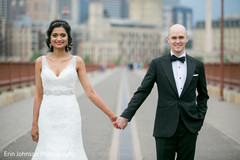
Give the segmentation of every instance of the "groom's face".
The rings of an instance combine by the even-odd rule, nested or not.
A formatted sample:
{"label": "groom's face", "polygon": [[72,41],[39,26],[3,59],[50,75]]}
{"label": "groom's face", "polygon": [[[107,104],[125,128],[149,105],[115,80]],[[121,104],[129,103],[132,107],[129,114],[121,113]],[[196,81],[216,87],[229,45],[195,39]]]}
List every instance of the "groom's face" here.
{"label": "groom's face", "polygon": [[167,37],[168,43],[169,43],[171,47],[171,51],[175,54],[180,56],[185,50],[185,46],[188,41],[188,35],[186,33],[185,29],[180,26],[181,27],[176,26],[176,27],[171,28],[169,32],[169,35]]}

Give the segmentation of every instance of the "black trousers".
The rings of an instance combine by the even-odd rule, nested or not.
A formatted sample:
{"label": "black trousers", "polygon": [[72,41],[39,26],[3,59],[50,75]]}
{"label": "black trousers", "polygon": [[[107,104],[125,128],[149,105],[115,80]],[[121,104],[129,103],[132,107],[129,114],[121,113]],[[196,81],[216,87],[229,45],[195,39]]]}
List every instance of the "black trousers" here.
{"label": "black trousers", "polygon": [[196,142],[198,133],[193,133],[189,132],[187,128],[185,126],[181,118],[180,117],[179,122],[177,129],[175,133],[172,137],[166,138],[159,137],[155,137],[157,154],[157,160],[175,160],[175,155],[177,152],[177,160],[194,160],[195,150],[196,146]]}

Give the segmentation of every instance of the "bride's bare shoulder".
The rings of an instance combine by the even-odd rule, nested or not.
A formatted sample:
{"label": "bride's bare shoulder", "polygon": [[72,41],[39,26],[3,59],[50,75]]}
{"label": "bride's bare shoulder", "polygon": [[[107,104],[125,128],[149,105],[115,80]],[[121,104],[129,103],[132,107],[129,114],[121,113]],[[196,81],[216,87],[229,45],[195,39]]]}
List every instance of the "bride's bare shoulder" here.
{"label": "bride's bare shoulder", "polygon": [[79,56],[76,56],[76,63],[79,65],[83,65],[84,63],[83,59]]}
{"label": "bride's bare shoulder", "polygon": [[42,56],[38,57],[35,61],[36,66],[37,65],[41,65],[42,63]]}

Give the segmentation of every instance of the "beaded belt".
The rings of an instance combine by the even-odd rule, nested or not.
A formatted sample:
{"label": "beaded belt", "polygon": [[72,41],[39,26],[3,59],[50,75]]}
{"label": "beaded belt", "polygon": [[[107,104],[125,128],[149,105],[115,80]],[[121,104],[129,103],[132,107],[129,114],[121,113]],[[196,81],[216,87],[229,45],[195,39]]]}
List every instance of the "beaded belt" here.
{"label": "beaded belt", "polygon": [[74,93],[74,91],[72,90],[44,90],[44,95],[53,95],[57,96],[66,95],[73,95]]}

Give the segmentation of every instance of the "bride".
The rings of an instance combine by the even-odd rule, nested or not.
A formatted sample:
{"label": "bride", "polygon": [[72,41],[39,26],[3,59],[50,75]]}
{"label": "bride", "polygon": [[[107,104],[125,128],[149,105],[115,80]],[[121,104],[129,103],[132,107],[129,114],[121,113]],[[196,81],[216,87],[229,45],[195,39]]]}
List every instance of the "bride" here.
{"label": "bride", "polygon": [[[91,101],[108,116],[113,124],[116,121],[117,117],[106,105],[93,89],[87,77],[84,61],[80,57],[72,55],[68,53],[72,47],[71,28],[67,22],[63,20],[54,20],[50,25],[47,31],[47,37],[46,42],[51,54],[44,56],[38,58],[35,63],[35,78],[36,88],[33,113],[33,118],[31,134],[33,141],[38,142],[34,155],[32,160],[58,160],[62,159],[81,160],[88,160],[83,147],[81,127],[81,117],[79,107],[74,93],[76,81],[79,79],[86,94]],[[115,128],[119,128],[116,124]]]}

